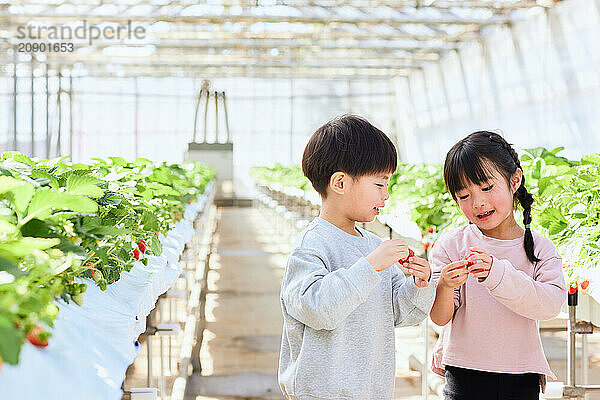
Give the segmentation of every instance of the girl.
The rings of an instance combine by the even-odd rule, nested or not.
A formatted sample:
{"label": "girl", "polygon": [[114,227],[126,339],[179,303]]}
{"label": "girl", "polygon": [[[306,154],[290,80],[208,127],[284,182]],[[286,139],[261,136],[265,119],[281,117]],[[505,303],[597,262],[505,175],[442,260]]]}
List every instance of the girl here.
{"label": "girl", "polygon": [[[471,134],[454,145],[445,158],[444,177],[447,188],[471,224],[442,236],[433,247],[430,256],[430,263],[437,286],[435,301],[430,314],[433,322],[444,327],[434,350],[433,370],[446,378],[444,400],[490,399],[539,399],[540,384],[545,389],[546,376],[556,379],[545,358],[536,321],[550,319],[557,315],[566,297],[566,286],[562,272],[562,260],[551,241],[530,229],[533,198],[527,189],[517,153],[501,136],[492,132],[480,131]],[[517,202],[522,206],[524,230],[516,221],[513,213]]]}

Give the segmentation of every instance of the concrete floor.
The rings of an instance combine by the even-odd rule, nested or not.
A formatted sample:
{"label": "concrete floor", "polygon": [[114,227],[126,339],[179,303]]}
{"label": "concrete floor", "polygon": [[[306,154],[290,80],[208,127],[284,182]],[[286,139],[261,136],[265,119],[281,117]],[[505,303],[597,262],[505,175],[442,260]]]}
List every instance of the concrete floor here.
{"label": "concrete floor", "polygon": [[[276,376],[282,327],[282,318],[279,300],[279,290],[291,244],[297,233],[284,218],[269,209],[220,207],[217,230],[214,238],[216,249],[210,259],[208,272],[203,338],[199,354],[202,370],[189,376],[185,399],[205,400],[282,399]],[[422,360],[423,339],[421,326],[396,329],[396,400],[421,400],[420,372],[409,370],[408,356],[415,351]],[[550,365],[561,381],[566,381],[566,333],[544,333],[543,340]],[[589,340],[589,383],[600,383],[600,335],[590,335]],[[143,386],[146,367],[145,346],[129,374],[127,387]],[[179,353],[179,338],[173,340],[175,358]],[[435,344],[435,335],[431,329],[429,348]],[[169,388],[174,378],[167,376],[165,387]],[[587,395],[588,400],[600,400],[600,395]],[[428,400],[440,400],[438,396],[429,393]],[[158,353],[158,340],[154,340],[155,358]],[[180,311],[185,315],[185,306]]]}

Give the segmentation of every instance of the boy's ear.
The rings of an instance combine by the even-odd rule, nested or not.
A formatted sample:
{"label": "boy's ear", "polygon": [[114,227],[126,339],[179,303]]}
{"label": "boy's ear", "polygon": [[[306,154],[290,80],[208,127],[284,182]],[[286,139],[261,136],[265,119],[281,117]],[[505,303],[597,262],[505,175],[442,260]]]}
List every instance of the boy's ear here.
{"label": "boy's ear", "polygon": [[338,171],[334,173],[330,176],[329,186],[332,191],[337,194],[344,194],[345,190],[347,186],[347,182],[348,175],[342,171]]}

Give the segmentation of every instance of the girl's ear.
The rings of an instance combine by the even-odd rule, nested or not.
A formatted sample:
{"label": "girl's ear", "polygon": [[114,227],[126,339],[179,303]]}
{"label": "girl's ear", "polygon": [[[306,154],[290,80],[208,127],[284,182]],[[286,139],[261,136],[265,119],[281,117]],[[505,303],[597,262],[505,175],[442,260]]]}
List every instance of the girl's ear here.
{"label": "girl's ear", "polygon": [[518,167],[515,172],[513,174],[511,178],[511,189],[513,193],[514,194],[518,189],[521,185],[523,174],[522,170]]}
{"label": "girl's ear", "polygon": [[348,175],[342,171],[338,171],[331,175],[329,185],[330,189],[335,193],[340,194],[344,194],[347,185],[346,182]]}

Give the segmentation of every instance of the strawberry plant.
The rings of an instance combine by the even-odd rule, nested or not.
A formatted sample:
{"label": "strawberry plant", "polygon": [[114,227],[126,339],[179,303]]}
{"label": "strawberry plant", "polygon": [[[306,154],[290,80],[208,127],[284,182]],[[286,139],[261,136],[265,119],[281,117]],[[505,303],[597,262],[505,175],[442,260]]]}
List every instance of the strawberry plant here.
{"label": "strawberry plant", "polygon": [[159,232],[165,233],[174,227],[176,221],[171,212],[183,215],[186,205],[204,191],[208,182],[214,178],[214,170],[195,162],[180,165],[154,164],[149,160],[140,158],[130,163],[119,157],[110,157],[106,160],[96,158],[92,164],[68,164],[64,158],[38,161],[16,152],[5,152],[0,159],[0,359],[10,364],[17,364],[21,346],[26,340],[39,346],[47,342],[50,331],[41,332],[41,326],[52,328],[59,309],[53,302],[57,299],[82,305],[86,285],[75,281],[76,276],[90,278],[102,289],[119,278],[122,271],[129,271],[135,261],[148,262],[147,255],[160,255],[162,251]]}

